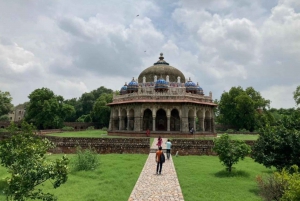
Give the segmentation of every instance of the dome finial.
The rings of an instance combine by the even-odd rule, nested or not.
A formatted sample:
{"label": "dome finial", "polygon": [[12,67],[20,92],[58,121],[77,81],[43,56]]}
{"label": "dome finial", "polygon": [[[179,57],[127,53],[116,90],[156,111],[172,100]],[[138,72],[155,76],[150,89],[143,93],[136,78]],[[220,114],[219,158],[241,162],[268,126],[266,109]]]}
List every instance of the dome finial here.
{"label": "dome finial", "polygon": [[163,54],[164,53],[160,53],[160,55],[159,59],[162,60],[164,59]]}

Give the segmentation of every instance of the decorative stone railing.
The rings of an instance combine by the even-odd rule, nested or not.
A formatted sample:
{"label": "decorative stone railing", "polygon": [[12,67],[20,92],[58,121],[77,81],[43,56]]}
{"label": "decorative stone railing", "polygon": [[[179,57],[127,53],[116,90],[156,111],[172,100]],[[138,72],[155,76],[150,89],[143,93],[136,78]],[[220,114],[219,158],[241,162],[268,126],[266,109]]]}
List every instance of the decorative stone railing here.
{"label": "decorative stone railing", "polygon": [[187,93],[184,88],[177,88],[171,89],[167,92],[155,92],[153,88],[148,87],[142,90],[140,87],[138,92],[121,95],[114,95],[113,98],[113,103],[135,100],[185,100],[201,102],[206,102],[211,103],[213,102],[211,93],[210,92],[210,96],[206,96],[198,94]]}

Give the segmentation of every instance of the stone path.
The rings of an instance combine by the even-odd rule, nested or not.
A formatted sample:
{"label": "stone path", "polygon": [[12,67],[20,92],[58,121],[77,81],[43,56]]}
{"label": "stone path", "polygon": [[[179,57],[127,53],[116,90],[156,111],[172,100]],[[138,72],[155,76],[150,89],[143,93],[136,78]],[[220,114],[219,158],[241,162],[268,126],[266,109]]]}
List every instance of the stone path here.
{"label": "stone path", "polygon": [[[150,153],[141,173],[129,198],[128,201],[171,201],[184,201],[184,200],[178,180],[173,162],[172,155],[168,161],[166,157],[166,161],[163,165],[162,170],[162,175],[156,175],[156,170],[155,153]],[[165,143],[167,139],[163,137],[163,149],[166,149]],[[155,140],[150,148],[157,148]]]}

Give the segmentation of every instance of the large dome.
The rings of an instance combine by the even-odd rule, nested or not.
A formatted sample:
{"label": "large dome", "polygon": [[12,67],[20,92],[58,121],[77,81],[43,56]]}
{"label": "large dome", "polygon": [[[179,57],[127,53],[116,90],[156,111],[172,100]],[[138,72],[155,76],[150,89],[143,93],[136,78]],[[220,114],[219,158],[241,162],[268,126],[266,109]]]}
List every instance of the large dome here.
{"label": "large dome", "polygon": [[160,60],[153,64],[155,65],[149,67],[140,73],[139,77],[138,78],[138,82],[141,83],[143,82],[143,78],[145,75],[146,81],[147,82],[154,82],[154,76],[160,77],[161,75],[165,80],[167,75],[169,76],[169,82],[176,82],[178,81],[177,78],[180,77],[180,81],[181,83],[185,83],[185,78],[182,72],[174,67],[171,66],[165,61],[164,60],[163,54],[161,52],[159,59]]}

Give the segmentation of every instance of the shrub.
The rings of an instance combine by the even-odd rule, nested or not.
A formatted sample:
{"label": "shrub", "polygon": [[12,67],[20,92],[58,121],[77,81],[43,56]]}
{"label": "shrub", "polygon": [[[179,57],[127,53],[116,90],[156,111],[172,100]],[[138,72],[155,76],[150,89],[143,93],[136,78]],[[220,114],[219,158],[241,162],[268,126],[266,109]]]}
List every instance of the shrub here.
{"label": "shrub", "polygon": [[249,130],[242,128],[244,129],[240,129],[239,132],[249,132]]}
{"label": "shrub", "polygon": [[281,172],[276,172],[275,175],[280,179],[278,180],[282,180],[285,185],[284,186],[284,193],[282,197],[282,200],[285,201],[293,201],[300,200],[300,174],[298,170],[298,166],[294,165],[289,169],[288,170],[284,168]]}
{"label": "shrub", "polygon": [[260,194],[263,199],[267,201],[277,200],[286,201],[293,201],[300,200],[300,174],[298,170],[298,166],[294,165],[291,168],[287,169],[285,168],[279,172],[275,172],[267,177],[263,178],[259,175],[256,179],[258,186],[260,190]]}
{"label": "shrub", "polygon": [[282,182],[273,174],[265,177],[259,176],[256,177],[256,179],[260,192],[260,196],[266,201],[280,200],[283,194],[284,190],[284,186]]}
{"label": "shrub", "polygon": [[75,128],[66,126],[61,129],[64,131],[74,131],[74,129]]}
{"label": "shrub", "polygon": [[235,132],[235,130],[231,129],[227,129],[226,132],[233,133],[231,132]]}
{"label": "shrub", "polygon": [[91,146],[90,146],[86,149],[82,149],[79,145],[77,148],[77,151],[73,167],[75,171],[80,171],[85,170],[83,171],[93,170],[99,166],[99,164],[98,155],[95,149],[91,148]]}
{"label": "shrub", "polygon": [[214,139],[214,144],[213,151],[215,151],[218,155],[219,159],[226,167],[228,172],[231,172],[232,168],[233,165],[239,163],[237,162],[241,159],[242,160],[249,154],[251,150],[250,146],[245,143],[244,141],[236,140],[230,140],[228,134],[224,134],[219,138]]}
{"label": "shrub", "polygon": [[4,128],[0,128],[0,132],[8,132],[8,130]]}
{"label": "shrub", "polygon": [[107,131],[108,130],[107,127],[104,127],[100,130]]}
{"label": "shrub", "polygon": [[90,126],[86,129],[89,130],[94,130],[94,126]]}

